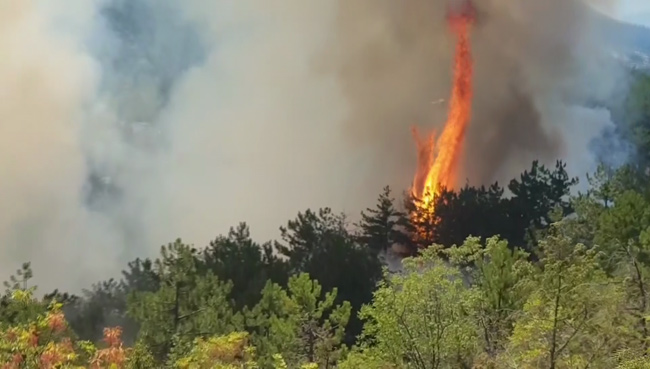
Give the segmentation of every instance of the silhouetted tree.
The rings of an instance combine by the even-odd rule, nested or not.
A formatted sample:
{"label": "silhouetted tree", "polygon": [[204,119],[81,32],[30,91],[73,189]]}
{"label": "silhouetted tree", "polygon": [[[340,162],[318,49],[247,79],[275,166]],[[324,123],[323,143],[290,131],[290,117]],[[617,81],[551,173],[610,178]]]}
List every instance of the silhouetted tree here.
{"label": "silhouetted tree", "polygon": [[569,197],[571,188],[578,183],[578,178],[570,178],[566,170],[566,165],[561,161],[557,161],[554,170],[547,169],[544,165],[540,165],[538,161],[534,161],[530,170],[524,171],[521,175],[519,180],[513,178],[508,187],[513,196],[507,202],[507,211],[511,228],[507,237],[511,244],[524,246],[528,243],[530,247],[538,244],[533,230],[548,227],[551,223],[550,214],[556,207],[561,209],[563,217],[572,212],[572,206]]}
{"label": "silhouetted tree", "polygon": [[235,228],[231,228],[227,236],[218,236],[202,253],[202,259],[206,268],[214,273],[221,280],[233,282],[233,288],[230,296],[234,300],[236,309],[240,309],[246,306],[251,307],[259,301],[262,290],[268,280],[272,281],[281,285],[286,285],[289,276],[286,263],[274,254],[271,243],[260,245],[251,240],[249,228],[245,223],[241,223]]}
{"label": "silhouetted tree", "polygon": [[129,262],[127,269],[122,272],[124,287],[126,291],[154,291],[158,289],[160,285],[160,279],[159,277],[153,268],[153,262],[149,259],[142,259],[138,258],[133,261]]}
{"label": "silhouetted tree", "polygon": [[491,236],[505,234],[507,221],[502,197],[504,190],[496,183],[489,187],[472,187],[467,185],[459,191],[444,190],[435,200],[435,224],[433,234],[434,243],[449,246],[462,244],[468,236],[475,236],[484,239]]}
{"label": "silhouetted tree", "polygon": [[488,187],[475,187],[467,185],[459,190],[442,188],[429,205],[411,194],[405,195],[405,207],[409,216],[411,241],[419,248],[425,248],[434,243],[449,247],[462,244],[468,236],[476,236],[484,239],[491,236],[498,235],[508,240],[510,245],[526,247],[527,241],[536,244],[534,231],[547,227],[551,222],[549,214],[558,206],[565,217],[573,211],[569,197],[571,188],[577,183],[577,178],[569,178],[564,165],[560,160],[556,164],[555,169],[551,170],[534,161],[530,170],[524,171],[519,178],[511,181],[508,188],[512,194],[511,198],[504,198],[504,190],[497,182]]}
{"label": "silhouetted tree", "polygon": [[338,287],[337,303],[349,301],[353,309],[352,317],[346,337],[346,342],[351,343],[356,335],[360,333],[361,325],[356,313],[361,306],[372,299],[372,293],[382,274],[382,265],[375,252],[357,243],[347,229],[345,215],[334,214],[329,208],[324,208],[317,211],[308,210],[299,214],[295,220],[289,221],[286,227],[281,227],[281,233],[284,243],[277,243],[276,247],[281,254],[288,258],[291,274],[306,272],[314,279],[319,281],[325,291]]}
{"label": "silhouetted tree", "polygon": [[356,225],[359,229],[357,237],[357,241],[362,244],[367,246],[372,250],[376,252],[385,252],[390,249],[393,245],[397,244],[405,246],[411,244],[409,236],[406,232],[408,219],[406,214],[396,209],[395,204],[395,200],[392,196],[390,187],[386,186],[378,198],[377,204],[375,208],[369,208],[361,212],[361,221]]}

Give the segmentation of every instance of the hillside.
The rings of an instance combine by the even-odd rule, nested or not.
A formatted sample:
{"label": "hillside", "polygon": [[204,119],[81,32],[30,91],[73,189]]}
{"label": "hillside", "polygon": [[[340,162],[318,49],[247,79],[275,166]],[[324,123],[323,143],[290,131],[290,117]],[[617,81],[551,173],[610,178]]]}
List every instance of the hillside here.
{"label": "hillside", "polygon": [[635,68],[650,69],[650,28],[620,21],[601,13],[597,11],[591,11],[594,18],[594,28],[603,42],[605,47],[609,48],[614,56],[629,66]]}

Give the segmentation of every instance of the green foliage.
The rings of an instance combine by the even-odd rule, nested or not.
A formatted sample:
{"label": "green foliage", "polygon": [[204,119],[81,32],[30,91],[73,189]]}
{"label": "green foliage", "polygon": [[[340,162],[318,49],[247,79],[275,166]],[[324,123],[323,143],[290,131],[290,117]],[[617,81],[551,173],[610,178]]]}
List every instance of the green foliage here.
{"label": "green foliage", "polygon": [[16,274],[11,276],[9,280],[4,282],[6,288],[5,293],[0,299],[0,323],[13,325],[14,324],[24,324],[33,320],[47,312],[48,303],[41,301],[31,298],[37,287],[28,285],[28,281],[33,277],[33,273],[31,269],[30,263],[23,263],[21,269],[17,270]]}
{"label": "green foliage", "polygon": [[385,362],[399,367],[404,366],[411,368],[457,368],[469,364],[478,346],[478,339],[476,327],[476,311],[479,297],[476,289],[466,288],[460,270],[449,266],[439,257],[434,247],[423,251],[421,256],[403,261],[406,274],[388,276],[375,293],[373,303],[363,308],[360,314],[365,321],[361,351],[374,358],[374,363]]}
{"label": "green foliage", "polygon": [[6,288],[6,293],[9,295],[11,291],[20,290],[18,289],[27,290],[28,288],[28,281],[33,278],[33,274],[30,262],[22,263],[21,269],[17,270],[15,275],[10,276],[9,281],[6,281],[3,283]]}
{"label": "green foliage", "polygon": [[107,326],[120,326],[124,328],[124,341],[128,344],[133,344],[139,330],[137,323],[127,314],[127,297],[132,292],[152,292],[158,290],[160,283],[159,277],[155,272],[153,262],[148,259],[137,259],[127,264],[127,269],[123,271],[121,280],[110,279],[93,285],[90,289],[83,290],[80,298],[75,297],[68,299],[57,296],[57,301],[64,303],[64,310],[74,330],[81,338],[95,342],[99,341],[103,336],[103,328]]}
{"label": "green foliage", "polygon": [[172,347],[192,341],[197,337],[228,333],[241,326],[240,315],[233,312],[228,297],[232,284],[222,282],[209,272],[204,275],[197,273],[197,262],[194,249],[179,240],[161,249],[162,257],[156,261],[156,272],[161,278],[160,288],[154,292],[134,292],[129,296],[128,307],[129,314],[140,326],[140,338],[152,351],[158,359],[162,359]]}
{"label": "green foliage", "polygon": [[539,243],[541,244],[543,272],[531,276],[534,287],[515,323],[515,327],[506,352],[502,357],[503,367],[534,367],[567,368],[591,366],[597,368],[611,367],[609,352],[619,344],[619,316],[623,295],[619,285],[610,280],[600,266],[600,254],[595,250],[587,248],[580,244],[576,245],[568,238],[559,233],[550,235]]}
{"label": "green foliage", "polygon": [[277,244],[278,251],[288,259],[288,263],[292,274],[306,273],[319,282],[323,289],[329,291],[337,288],[337,303],[349,302],[352,307],[353,315],[346,333],[345,342],[351,345],[361,329],[361,322],[357,319],[356,314],[363,304],[369,303],[372,298],[372,292],[381,276],[382,264],[375,252],[366,247],[355,242],[353,235],[347,230],[346,216],[335,214],[328,207],[315,212],[308,210],[303,213],[299,213],[296,219],[288,222],[287,227],[281,227],[281,234],[285,244]]}
{"label": "green foliage", "polygon": [[262,297],[258,304],[250,310],[245,310],[246,322],[247,331],[252,332],[252,341],[257,349],[263,369],[275,362],[274,355],[280,352],[285,353],[286,357],[293,359],[298,349],[298,333],[293,319],[291,319],[292,309],[292,302],[286,291],[280,286],[269,281],[262,292]]}
{"label": "green foliage", "polygon": [[288,274],[286,263],[273,254],[273,249],[270,243],[261,245],[251,241],[249,228],[245,223],[241,223],[237,228],[231,228],[227,236],[221,236],[212,242],[203,252],[202,263],[205,269],[212,271],[220,280],[232,282],[233,287],[231,295],[235,302],[235,308],[240,309],[246,306],[251,307],[259,301],[261,291],[267,280],[286,285]]}
{"label": "green foliage", "polygon": [[248,345],[248,334],[241,332],[235,332],[225,336],[217,336],[206,339],[200,338],[196,339],[191,350],[188,355],[176,361],[174,367],[181,369],[241,369],[256,369],[258,365],[254,362],[255,352],[254,348]]}
{"label": "green foliage", "polygon": [[327,292],[321,300],[322,288],[318,281],[311,280],[308,274],[303,273],[290,278],[288,286],[289,295],[292,303],[293,319],[296,325],[300,342],[298,353],[302,359],[308,362],[321,362],[325,367],[329,367],[338,361],[344,348],[341,343],[350,317],[351,307],[349,302],[345,301],[340,305],[335,306],[335,301],[337,297],[337,289]]}
{"label": "green foliage", "polygon": [[628,190],[622,192],[614,198],[613,205],[603,210],[598,219],[598,229],[595,236],[596,241],[607,255],[607,262],[608,270],[613,270],[615,275],[623,279],[627,296],[627,307],[626,311],[636,322],[636,335],[643,351],[647,351],[650,343],[650,329],[647,322],[650,301],[648,297],[648,278],[650,270],[650,202],[638,192]]}
{"label": "green foliage", "polygon": [[126,369],[155,369],[157,368],[155,359],[146,344],[142,342],[136,342],[134,346],[130,352],[127,358],[125,365]]}
{"label": "green foliage", "polygon": [[160,280],[159,276],[154,269],[154,263],[149,259],[140,259],[138,258],[127,264],[127,269],[122,272],[123,278],[121,284],[126,291],[150,291],[148,292],[156,291],[160,285]]}
{"label": "green foliage", "polygon": [[382,355],[376,350],[368,349],[362,352],[357,351],[349,354],[346,359],[339,367],[341,369],[355,369],[359,368],[368,369],[397,369],[408,368],[404,363],[395,363],[390,360],[386,359],[386,355]]}
{"label": "green foliage", "polygon": [[534,161],[530,170],[523,172],[519,180],[513,179],[508,186],[513,195],[509,202],[510,220],[513,226],[513,232],[508,239],[516,245],[525,245],[525,238],[535,247],[537,241],[533,230],[544,228],[552,223],[550,215],[554,209],[560,208],[563,216],[570,214],[573,210],[569,197],[571,188],[578,183],[578,178],[570,178],[566,170],[566,164],[560,161],[557,162],[553,171]]}
{"label": "green foliage", "polygon": [[599,229],[596,235],[597,239],[597,243],[604,245],[608,244],[614,248],[614,252],[625,249],[628,243],[638,243],[641,234],[650,224],[650,209],[646,200],[641,194],[633,191],[625,191],[618,195],[614,201],[614,206],[607,208],[601,215],[599,221]]}
{"label": "green foliage", "polygon": [[342,343],[346,327],[350,317],[351,307],[348,301],[336,306],[337,289],[323,294],[321,285],[305,273],[290,278],[287,291],[283,290],[280,286],[269,282],[263,291],[260,303],[247,313],[247,325],[253,333],[252,339],[259,351],[262,366],[267,367],[274,362],[274,355],[281,351],[285,360],[292,366],[307,362],[318,363],[325,367],[330,367],[336,363],[346,351],[346,347]]}
{"label": "green foliage", "polygon": [[639,354],[638,352],[634,352],[634,350],[625,349],[619,352],[615,355],[618,362],[616,369],[650,369],[650,357],[646,355]]}
{"label": "green foliage", "polygon": [[618,128],[622,136],[631,143],[636,149],[635,159],[643,166],[647,166],[650,160],[650,76],[644,73],[635,73],[631,82],[631,87],[629,92],[625,98],[622,106],[614,110],[613,115],[614,119],[618,124]]}
{"label": "green foliage", "polygon": [[474,187],[466,186],[458,191],[445,190],[438,197],[436,201],[433,238],[432,243],[448,246],[462,244],[469,235],[484,238],[496,235],[508,236],[510,233],[506,203],[503,198],[504,190],[496,183],[489,187]]}
{"label": "green foliage", "polygon": [[[327,209],[303,212],[281,229],[282,243],[255,244],[244,222],[199,250],[178,240],[161,248],[158,259],[137,259],[128,264],[120,280],[112,279],[94,285],[77,297],[56,290],[41,299],[33,298],[32,273],[28,262],[5,283],[6,291],[0,299],[0,363],[4,369],[42,367],[78,368],[227,368],[292,369],[341,368],[396,369],[419,368],[566,368],[625,369],[650,368],[650,303],[648,292],[650,261],[650,174],[637,165],[612,170],[602,165],[589,179],[590,190],[571,199],[567,194],[576,181],[569,178],[561,162],[552,170],[533,162],[532,168],[510,184],[511,198],[496,184],[488,188],[467,186],[459,191],[444,190],[430,209],[417,209],[417,200],[407,196],[404,211],[397,209],[387,186],[373,209],[365,210],[355,230],[349,230],[346,218]],[[403,272],[381,274],[382,254],[394,245],[419,246],[419,254],[403,260]]]}
{"label": "green foliage", "polygon": [[512,331],[517,313],[522,309],[531,289],[531,284],[526,280],[536,273],[535,267],[529,262],[529,254],[522,250],[510,248],[507,242],[496,237],[489,238],[482,247],[479,237],[469,237],[461,247],[452,247],[444,252],[453,264],[464,268],[472,286],[477,290],[478,300],[476,311],[476,317],[480,328],[484,351],[492,358],[502,351]]}
{"label": "green foliage", "polygon": [[[61,305],[56,303],[51,304],[46,310],[41,310],[42,303],[33,298],[32,290],[19,288],[12,291],[6,303],[14,310],[24,309],[31,313],[22,315],[20,319],[14,320],[9,324],[3,321],[0,325],[0,361],[6,369],[59,367],[72,368],[81,368],[83,363],[88,361],[95,351],[91,344],[84,342],[73,343],[73,336],[61,311]],[[13,287],[26,287],[23,283]]]}

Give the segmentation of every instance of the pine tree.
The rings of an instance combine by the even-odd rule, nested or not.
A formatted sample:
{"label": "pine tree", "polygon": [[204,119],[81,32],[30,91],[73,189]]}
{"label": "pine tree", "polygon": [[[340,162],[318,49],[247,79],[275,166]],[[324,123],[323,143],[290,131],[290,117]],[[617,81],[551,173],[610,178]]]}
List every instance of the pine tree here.
{"label": "pine tree", "polygon": [[395,244],[408,244],[408,236],[404,231],[402,226],[405,214],[395,208],[395,200],[391,195],[391,189],[387,185],[379,196],[375,208],[369,208],[361,212],[361,221],[356,226],[360,229],[357,237],[357,241],[362,244],[367,246],[375,252],[385,252]]}
{"label": "pine tree", "polygon": [[[589,249],[580,244],[575,244],[561,232],[556,222],[551,227],[548,235],[540,241],[542,271],[526,278],[533,288],[517,318],[501,367],[535,368],[613,368],[608,352],[615,352],[623,333],[620,309],[623,296],[620,284],[612,280],[599,265],[599,260],[603,255],[594,249]],[[515,367],[506,363],[518,363]]]}
{"label": "pine tree", "polygon": [[[401,218],[400,223],[400,227],[407,235],[404,245],[414,255],[419,249],[423,249],[428,247],[435,243],[436,219],[435,208],[441,201],[439,196],[433,201],[427,204],[423,200],[409,192],[404,194],[404,205],[405,213]],[[429,196],[428,192],[423,196]],[[446,191],[443,193],[451,193]]]}
{"label": "pine tree", "polygon": [[537,245],[535,230],[547,228],[552,222],[549,214],[557,207],[561,208],[563,217],[573,213],[572,203],[569,201],[570,189],[578,183],[578,179],[569,177],[566,168],[566,164],[558,160],[553,171],[535,160],[530,170],[523,171],[519,179],[512,179],[507,187],[514,196],[508,201],[509,214],[513,231],[509,240],[516,246],[528,244],[533,247]]}
{"label": "pine tree", "polygon": [[533,264],[528,260],[529,254],[520,249],[510,247],[506,241],[494,236],[484,241],[477,237],[469,237],[460,247],[454,246],[443,251],[448,258],[452,265],[462,268],[469,283],[478,293],[478,301],[476,313],[476,317],[480,330],[483,343],[483,350],[488,358],[493,358],[502,351],[512,331],[517,313],[523,309],[523,304],[528,297],[529,285],[525,280],[535,272]]}

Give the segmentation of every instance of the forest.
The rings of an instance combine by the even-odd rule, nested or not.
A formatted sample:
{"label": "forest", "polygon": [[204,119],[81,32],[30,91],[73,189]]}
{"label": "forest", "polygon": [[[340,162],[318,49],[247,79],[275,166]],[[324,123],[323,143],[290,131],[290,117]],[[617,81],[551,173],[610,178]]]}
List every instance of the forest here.
{"label": "forest", "polygon": [[[629,95],[612,114],[620,136],[637,148],[626,165],[614,168],[604,164],[587,176],[587,191],[574,191],[579,179],[570,177],[562,160],[549,167],[536,162],[507,184],[444,190],[428,207],[416,206],[419,200],[384,187],[375,206],[362,212],[360,221],[352,223],[343,215],[330,208],[306,209],[280,228],[280,240],[260,244],[251,239],[248,225],[242,222],[204,246],[189,245],[179,239],[161,247],[157,259],[139,258],[125,266],[121,276],[92,285],[77,296],[61,291],[40,291],[31,281],[36,272],[27,260],[6,282],[0,305],[0,362],[3,368],[342,368],[431,368],[650,368],[650,80],[649,76],[637,73]],[[385,261],[397,253],[404,257],[400,271],[389,271]]]}

